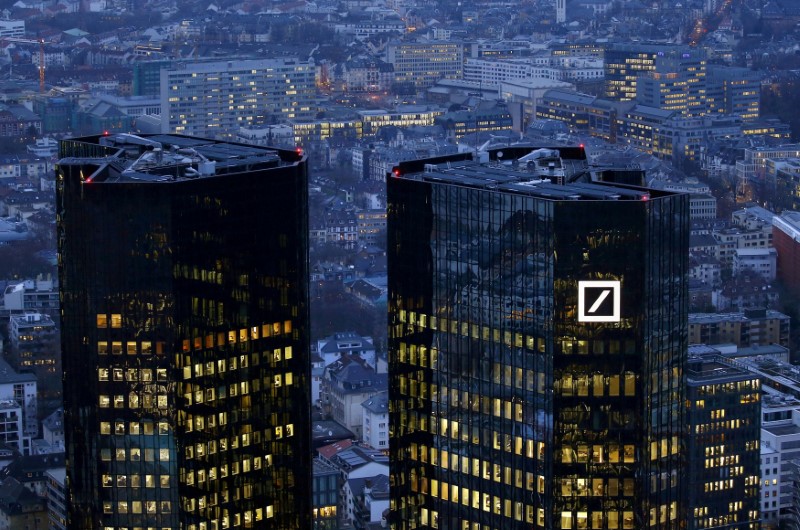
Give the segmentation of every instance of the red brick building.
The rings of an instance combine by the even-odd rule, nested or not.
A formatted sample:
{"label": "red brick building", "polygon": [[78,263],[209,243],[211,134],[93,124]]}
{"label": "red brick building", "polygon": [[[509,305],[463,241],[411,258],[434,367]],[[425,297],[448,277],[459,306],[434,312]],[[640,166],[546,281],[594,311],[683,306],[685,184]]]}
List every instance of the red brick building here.
{"label": "red brick building", "polygon": [[773,246],[778,251],[777,266],[777,276],[795,294],[800,295],[800,212],[785,212],[780,216],[776,216],[773,220]]}

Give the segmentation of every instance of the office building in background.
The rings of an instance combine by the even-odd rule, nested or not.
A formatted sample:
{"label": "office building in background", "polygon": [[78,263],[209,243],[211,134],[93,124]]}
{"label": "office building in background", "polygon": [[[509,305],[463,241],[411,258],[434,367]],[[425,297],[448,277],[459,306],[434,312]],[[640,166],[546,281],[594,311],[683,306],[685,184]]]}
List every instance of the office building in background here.
{"label": "office building in background", "polygon": [[311,524],[311,474],[307,284],[307,160],[297,153],[174,135],[141,137],[122,134],[63,140],[57,172],[57,200],[67,471],[69,528],[98,530],[145,528],[197,530],[219,528],[309,528]]}
{"label": "office building in background", "polygon": [[315,87],[315,66],[307,61],[283,58],[275,59],[182,63],[160,69],[160,93],[162,109],[161,132],[221,138],[232,138],[239,128],[261,126],[285,120],[311,120],[318,112]]}
{"label": "office building in background", "polygon": [[691,471],[687,473],[688,507],[687,529],[692,530],[722,527],[733,530],[756,530],[760,528],[759,487],[762,454],[760,449],[761,427],[761,383],[757,375],[721,356],[704,355],[691,357],[687,366],[687,433],[686,460]]}
{"label": "office building in background", "polygon": [[[510,147],[478,154],[478,162],[470,154],[401,163],[388,178],[389,348],[390,399],[391,523],[393,528],[679,529],[684,526],[685,490],[681,451],[684,446],[684,367],[687,351],[687,266],[689,223],[689,196],[592,179],[582,148],[539,149]],[[629,179],[632,175],[606,171],[606,181]]]}

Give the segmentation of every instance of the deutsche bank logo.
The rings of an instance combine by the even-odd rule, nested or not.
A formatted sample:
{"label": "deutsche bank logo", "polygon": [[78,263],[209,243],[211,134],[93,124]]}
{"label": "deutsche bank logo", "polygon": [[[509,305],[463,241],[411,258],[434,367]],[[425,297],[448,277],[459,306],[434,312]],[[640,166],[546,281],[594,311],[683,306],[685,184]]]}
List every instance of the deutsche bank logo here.
{"label": "deutsche bank logo", "polygon": [[620,322],[620,293],[621,287],[619,281],[578,281],[578,322]]}

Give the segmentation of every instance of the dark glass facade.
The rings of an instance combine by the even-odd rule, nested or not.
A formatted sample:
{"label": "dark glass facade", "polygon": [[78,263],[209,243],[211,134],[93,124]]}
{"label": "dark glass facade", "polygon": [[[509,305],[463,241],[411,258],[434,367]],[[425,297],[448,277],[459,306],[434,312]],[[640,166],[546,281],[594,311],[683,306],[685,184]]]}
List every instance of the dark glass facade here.
{"label": "dark glass facade", "polygon": [[690,359],[687,369],[687,463],[691,472],[687,474],[688,506],[687,529],[694,530],[709,528],[724,528],[734,530],[757,530],[761,527],[759,511],[761,463],[760,443],[761,433],[761,385],[758,376],[720,356],[705,355]]}
{"label": "dark glass facade", "polygon": [[[683,524],[682,448],[683,440],[683,370],[687,346],[687,303],[688,197],[608,183],[572,183],[561,186],[534,180],[514,163],[496,163],[506,150],[490,153],[491,162],[460,161],[401,164],[388,181],[390,435],[393,527],[480,530],[491,528],[594,529],[680,528]],[[563,160],[580,175],[583,160]]]}
{"label": "dark glass facade", "polygon": [[296,153],[176,136],[114,136],[81,138],[62,142],[57,170],[57,198],[65,415],[70,529],[141,529],[308,528],[311,524],[311,487],[307,275],[307,161]]}

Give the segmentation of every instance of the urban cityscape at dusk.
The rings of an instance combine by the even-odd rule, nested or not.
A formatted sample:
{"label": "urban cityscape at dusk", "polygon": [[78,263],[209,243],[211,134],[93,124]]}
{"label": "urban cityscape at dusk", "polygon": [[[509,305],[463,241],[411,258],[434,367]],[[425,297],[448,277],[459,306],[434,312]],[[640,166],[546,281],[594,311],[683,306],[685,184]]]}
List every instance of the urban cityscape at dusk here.
{"label": "urban cityscape at dusk", "polygon": [[795,0],[206,0],[7,0],[0,3],[0,406],[0,530],[379,530],[639,530],[800,530],[800,48],[800,4]]}

